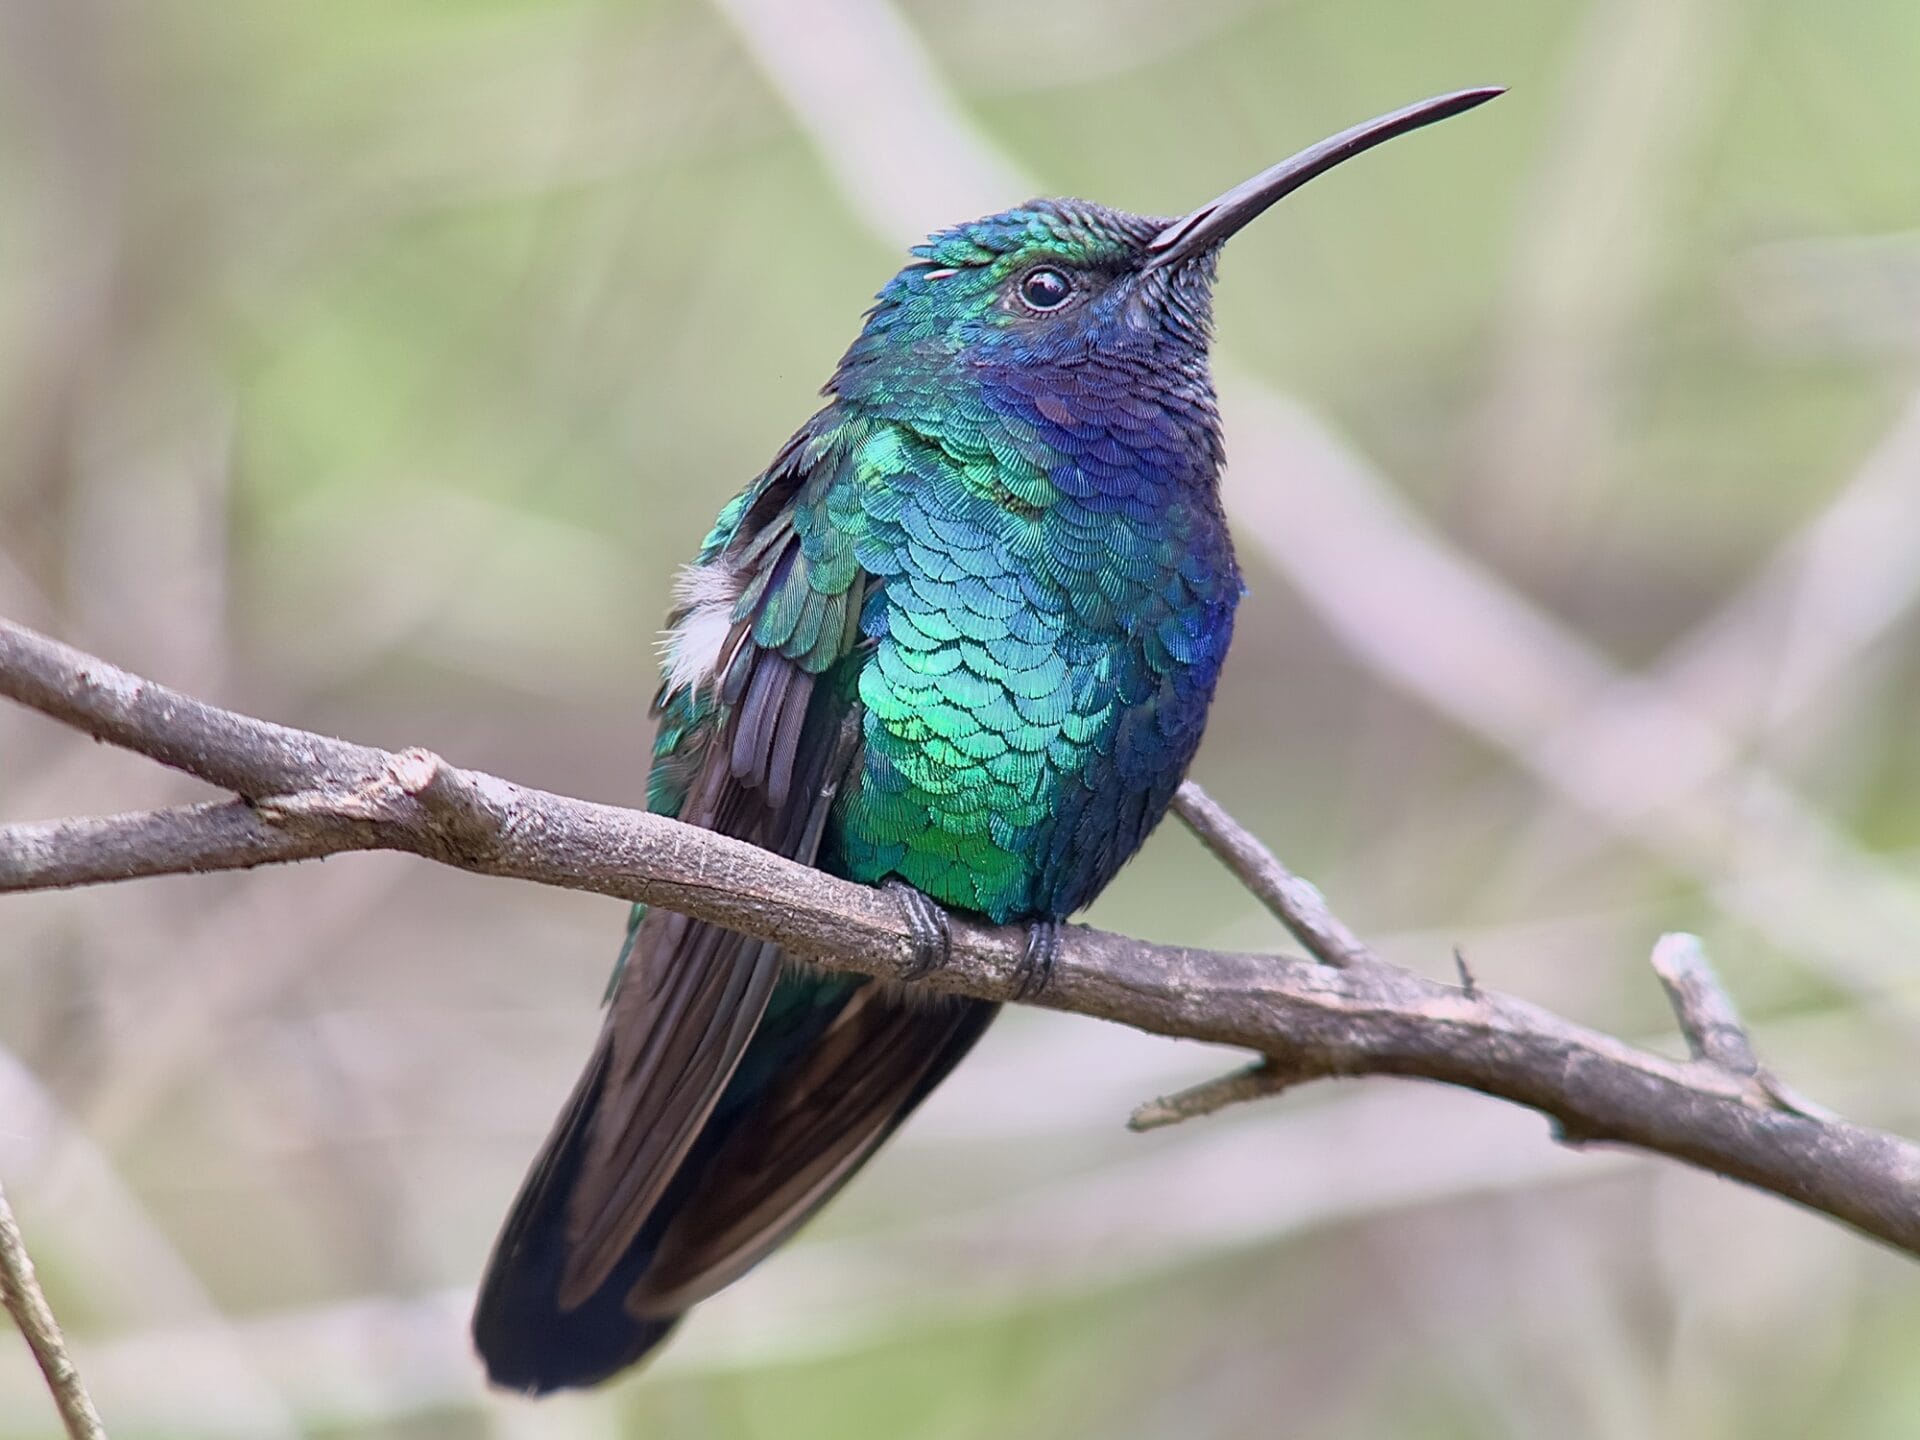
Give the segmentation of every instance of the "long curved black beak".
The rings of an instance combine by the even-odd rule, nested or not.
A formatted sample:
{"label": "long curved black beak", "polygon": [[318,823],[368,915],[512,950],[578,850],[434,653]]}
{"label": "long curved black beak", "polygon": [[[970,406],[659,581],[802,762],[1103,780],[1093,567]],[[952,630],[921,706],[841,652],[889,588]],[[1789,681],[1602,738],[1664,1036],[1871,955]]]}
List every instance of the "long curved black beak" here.
{"label": "long curved black beak", "polygon": [[1503,87],[1482,87],[1434,97],[1352,127],[1282,161],[1166,227],[1148,243],[1147,269],[1163,268],[1217,246],[1281,199],[1317,176],[1380,143],[1473,108],[1505,92]]}

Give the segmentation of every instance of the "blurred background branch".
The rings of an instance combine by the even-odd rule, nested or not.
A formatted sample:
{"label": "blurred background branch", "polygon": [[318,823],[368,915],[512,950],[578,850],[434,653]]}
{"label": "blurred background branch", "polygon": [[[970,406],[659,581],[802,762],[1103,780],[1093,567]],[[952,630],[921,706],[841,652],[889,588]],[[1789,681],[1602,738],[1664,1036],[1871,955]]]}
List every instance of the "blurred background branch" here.
{"label": "blurred background branch", "polygon": [[[1229,262],[1220,295],[1233,515],[1252,588],[1198,774],[1334,895],[1384,954],[1444,981],[1457,943],[1480,980],[1664,1048],[1672,1031],[1640,937],[1699,929],[1768,1058],[1830,1104],[1887,1130],[1920,1130],[1913,894],[1920,877],[1920,670],[1915,443],[1920,11],[1894,0],[1821,8],[1739,0],[1474,0],[1424,9],[1382,0],[1085,0],[756,6],[700,0],[497,0],[461,6],[19,0],[0,7],[0,612],[261,712],[436,750],[570,794],[641,796],[651,638],[675,565],[802,416],[867,299],[920,229],[1044,190],[1175,212],[1308,139],[1422,93],[1493,79],[1514,87],[1495,118],[1321,182]],[[722,1439],[1267,1436],[1278,1403],[1302,1433],[1774,1440],[1911,1434],[1920,1288],[1909,1265],[1690,1171],[1540,1146],[1536,1121],[1435,1087],[1316,1087],[1144,1137],[1111,1124],[1133,1104],[1225,1072],[1234,1056],[1022,1009],[820,1225],[715,1307],[639,1385],[539,1409],[480,1393],[452,1315],[593,1028],[621,906],[368,855],[346,864],[12,899],[0,938],[0,1160],[48,1288],[117,1434],[596,1440],[637,1430]],[[0,712],[0,821],[201,799],[189,781],[9,711]],[[1159,838],[1091,917],[1104,928],[1217,950],[1271,949],[1272,917],[1178,835]],[[0,1352],[0,1436],[43,1436],[38,1371]]]}
{"label": "blurred background branch", "polygon": [[104,1440],[105,1430],[68,1351],[60,1327],[40,1287],[25,1243],[4,1191],[0,1186],[0,1300],[17,1325],[45,1379],[53,1403],[71,1440]]}

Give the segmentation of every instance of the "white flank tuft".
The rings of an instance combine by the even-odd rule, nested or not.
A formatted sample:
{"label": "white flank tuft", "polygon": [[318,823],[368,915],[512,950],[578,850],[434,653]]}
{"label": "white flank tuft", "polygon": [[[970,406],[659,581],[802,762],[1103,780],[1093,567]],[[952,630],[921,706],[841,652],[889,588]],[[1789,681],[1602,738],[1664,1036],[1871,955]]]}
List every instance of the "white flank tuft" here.
{"label": "white flank tuft", "polygon": [[687,566],[681,568],[674,585],[675,610],[683,612],[681,619],[662,636],[668,692],[694,689],[717,678],[715,673],[725,642],[733,627],[733,609],[744,587],[740,573],[719,563]]}

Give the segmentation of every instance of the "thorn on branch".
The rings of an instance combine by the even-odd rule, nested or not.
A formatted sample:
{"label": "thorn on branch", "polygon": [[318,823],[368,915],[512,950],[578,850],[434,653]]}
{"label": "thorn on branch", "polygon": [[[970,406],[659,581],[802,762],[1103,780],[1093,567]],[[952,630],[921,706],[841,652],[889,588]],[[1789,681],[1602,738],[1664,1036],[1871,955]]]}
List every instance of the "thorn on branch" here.
{"label": "thorn on branch", "polygon": [[1453,958],[1463,994],[1470,999],[1478,998],[1479,994],[1476,978],[1467,961],[1462,948],[1456,944],[1452,951]]}

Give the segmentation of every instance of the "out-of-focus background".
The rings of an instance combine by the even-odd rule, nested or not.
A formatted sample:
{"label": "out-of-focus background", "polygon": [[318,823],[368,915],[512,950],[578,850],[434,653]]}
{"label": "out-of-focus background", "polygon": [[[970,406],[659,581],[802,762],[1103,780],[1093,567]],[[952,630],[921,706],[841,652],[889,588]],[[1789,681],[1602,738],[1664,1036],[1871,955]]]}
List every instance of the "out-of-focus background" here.
{"label": "out-of-focus background", "polygon": [[[185,689],[264,715],[392,746],[416,742],[531,783],[618,802],[641,798],[656,631],[672,573],[719,506],[802,420],[870,295],[919,233],[1042,192],[1178,212],[1334,128],[1444,88],[1502,81],[1510,96],[1321,179],[1232,245],[1218,299],[1230,500],[1252,589],[1198,774],[1395,959],[1443,975],[1457,942],[1482,979],[1628,1036],[1677,1047],[1645,955],[1662,928],[1700,930],[1777,1066],[1809,1093],[1879,1126],[1920,1131],[1920,15],[1912,0],[1295,0],[911,0],[3,1],[0,22],[0,611]],[[782,1437],[1908,1437],[1920,1430],[1920,1270],[1803,1213],[1664,1163],[1555,1148],[1537,1116],[1401,1082],[1324,1086],[1146,1138],[1120,1128],[1132,1104],[1219,1070],[1234,1057],[1049,1014],[1015,1012],[819,1225],[696,1317],[642,1379],[541,1405],[485,1394],[465,1346],[465,1304],[506,1202],[586,1051],[623,907],[375,856],[269,873],[163,881],[0,903],[0,1169],[117,1438]],[[155,767],[0,708],[0,817],[129,808],[204,793]],[[1171,825],[1092,912],[1098,924],[1167,941],[1281,947],[1273,923]],[[0,1333],[0,1437],[50,1435],[54,1420],[21,1348]]]}

